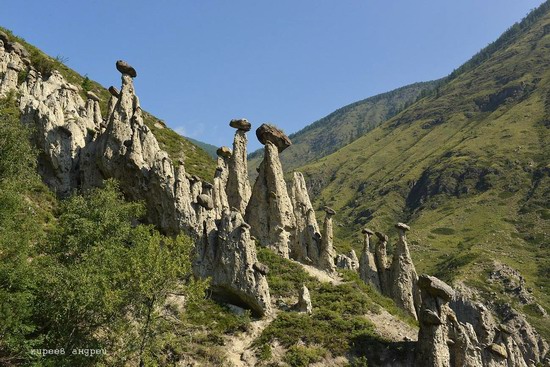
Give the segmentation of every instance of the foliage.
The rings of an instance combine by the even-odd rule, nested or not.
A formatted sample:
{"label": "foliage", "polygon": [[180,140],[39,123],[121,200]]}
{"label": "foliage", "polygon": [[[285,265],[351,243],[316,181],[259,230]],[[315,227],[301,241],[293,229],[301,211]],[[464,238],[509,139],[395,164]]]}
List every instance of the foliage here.
{"label": "foliage", "polygon": [[44,237],[39,222],[39,208],[28,200],[28,190],[31,191],[40,184],[35,171],[35,157],[29,141],[29,130],[19,123],[19,114],[15,104],[15,95],[10,94],[7,98],[0,100],[0,320],[0,364],[5,365],[21,362],[27,350],[40,342],[40,338],[31,336],[36,332],[37,327],[32,319],[38,273],[29,262],[33,244]]}
{"label": "foliage", "polygon": [[[46,255],[36,260],[42,268],[43,275],[39,285],[41,291],[37,296],[37,308],[41,311],[37,321],[44,326],[45,339],[44,344],[54,349],[62,347],[69,351],[78,348],[103,348],[109,351],[109,358],[120,362],[125,360],[150,361],[159,353],[159,340],[167,336],[158,332],[165,328],[160,312],[168,293],[175,292],[183,294],[189,299],[197,298],[203,291],[203,284],[194,282],[190,277],[191,272],[189,256],[192,242],[186,237],[165,238],[150,226],[134,224],[143,212],[141,205],[125,202],[115,182],[108,181],[105,188],[92,190],[84,194],[71,197],[61,205],[58,226],[41,250]],[[96,363],[101,357],[71,356],[62,357],[55,361],[56,365],[67,365]]]}
{"label": "foliage", "polygon": [[313,363],[320,361],[324,357],[326,356],[327,352],[324,348],[318,347],[308,347],[297,345],[291,346],[285,355],[284,360],[287,363],[292,367],[306,367]]}

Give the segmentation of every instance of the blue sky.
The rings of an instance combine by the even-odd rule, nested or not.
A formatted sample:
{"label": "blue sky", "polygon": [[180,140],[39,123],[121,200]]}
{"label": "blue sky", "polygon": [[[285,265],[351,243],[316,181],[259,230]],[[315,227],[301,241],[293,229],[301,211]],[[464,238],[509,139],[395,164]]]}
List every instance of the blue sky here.
{"label": "blue sky", "polygon": [[[448,74],[543,1],[539,0],[415,0],[281,0],[275,1],[245,0],[160,0],[156,1],[104,0],[69,1],[7,0],[2,2],[0,24],[51,55],[65,57],[69,66],[106,86],[120,86],[120,76],[113,64],[123,58],[137,69],[136,88],[143,107],[165,121],[180,133],[216,145],[231,145],[234,130],[227,125],[230,119],[245,117],[256,127],[265,122],[274,123],[290,134],[349,103],[414,82],[436,79]],[[252,133],[250,150],[261,147]]]}

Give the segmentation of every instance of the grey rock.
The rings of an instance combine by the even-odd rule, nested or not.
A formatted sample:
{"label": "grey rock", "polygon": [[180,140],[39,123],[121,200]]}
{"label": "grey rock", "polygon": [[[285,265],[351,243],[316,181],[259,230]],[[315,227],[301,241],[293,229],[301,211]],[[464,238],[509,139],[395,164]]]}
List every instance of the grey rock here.
{"label": "grey rock", "polygon": [[303,286],[299,289],[299,299],[298,301],[297,308],[299,312],[303,312],[308,314],[312,314],[313,310],[310,294],[308,289],[305,285],[301,285]]}
{"label": "grey rock", "polygon": [[232,154],[232,152],[230,148],[225,146],[221,146],[223,147],[218,148],[216,152],[218,156],[228,158],[230,158]]}
{"label": "grey rock", "polygon": [[332,216],[334,215],[327,211],[323,225],[323,230],[321,242],[321,246],[319,260],[319,268],[328,272],[329,273],[333,273],[337,270],[334,262],[336,255],[334,248],[333,241],[333,221]]}
{"label": "grey rock", "polygon": [[370,242],[370,237],[375,233],[365,227],[362,231],[363,237],[363,247],[361,255],[359,262],[359,270],[360,278],[366,283],[371,285],[380,292],[382,289],[380,280],[380,276],[376,260],[376,257],[374,249]]}
{"label": "grey rock", "polygon": [[244,214],[247,205],[251,195],[251,190],[248,178],[247,155],[247,138],[246,131],[242,130],[237,130],[235,134],[233,146],[233,152],[228,161],[228,174],[226,190],[229,205],[238,209],[240,213]]}
{"label": "grey rock", "polygon": [[418,286],[421,290],[425,291],[433,297],[437,297],[442,299],[446,302],[448,302],[454,297],[455,293],[452,288],[442,281],[435,277],[424,274],[418,277]]}
{"label": "grey rock", "polygon": [[203,194],[202,194],[197,197],[197,201],[199,205],[208,210],[210,210],[214,209],[214,206],[212,198],[210,196]]}
{"label": "grey rock", "polygon": [[120,92],[117,87],[111,86],[108,89],[108,90],[113,97],[118,98],[120,97]]}
{"label": "grey rock", "polygon": [[250,122],[246,119],[234,119],[230,121],[229,125],[234,128],[249,132],[251,130],[251,126]]}
{"label": "grey rock", "polygon": [[399,240],[395,247],[392,264],[390,270],[389,283],[392,287],[391,296],[399,307],[406,311],[412,317],[416,318],[416,309],[415,300],[418,296],[417,283],[418,277],[409,250],[409,246],[406,239],[404,228],[399,224],[395,226],[399,229]]}
{"label": "grey rock", "polygon": [[290,190],[290,196],[296,221],[296,229],[294,237],[290,250],[290,257],[298,261],[309,263],[318,264],[321,244],[320,239],[319,227],[316,219],[315,212],[311,203],[303,174],[299,172],[293,172],[293,179]]}
{"label": "grey rock", "polygon": [[293,237],[295,233],[296,223],[294,211],[284,178],[283,171],[276,146],[270,142],[267,142],[264,148],[264,158],[260,166],[260,171],[253,188],[251,197],[246,210],[246,220],[251,226],[252,235],[258,238],[262,246],[266,246],[271,248],[285,258],[289,258],[289,248],[294,241]]}
{"label": "grey rock", "polygon": [[122,60],[118,60],[116,63],[116,67],[118,71],[124,75],[128,75],[133,78],[137,77],[137,73],[135,69],[126,62]]}
{"label": "grey rock", "polygon": [[262,124],[256,131],[256,135],[259,141],[264,145],[268,142],[273,143],[277,148],[279,153],[286,149],[292,144],[290,140],[283,131],[272,125],[268,124]]}
{"label": "grey rock", "polygon": [[100,99],[97,95],[90,91],[89,90],[86,94],[87,98],[97,102],[100,102]]}
{"label": "grey rock", "polygon": [[266,265],[259,262],[257,262],[253,264],[253,268],[260,273],[264,275],[268,275],[269,271],[269,267]]}
{"label": "grey rock", "polygon": [[214,291],[229,298],[237,298],[244,304],[248,305],[256,314],[263,315],[271,312],[271,303],[268,284],[265,275],[258,268],[265,270],[258,261],[254,242],[250,237],[250,231],[242,226],[243,219],[239,212],[225,210],[220,221],[218,234],[217,253],[215,257],[211,284]]}

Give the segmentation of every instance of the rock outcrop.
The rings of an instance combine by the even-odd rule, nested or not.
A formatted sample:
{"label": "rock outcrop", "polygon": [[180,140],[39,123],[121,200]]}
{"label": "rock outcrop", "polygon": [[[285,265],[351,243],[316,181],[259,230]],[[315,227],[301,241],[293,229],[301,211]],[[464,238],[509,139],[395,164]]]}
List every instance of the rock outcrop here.
{"label": "rock outcrop", "polygon": [[342,269],[354,271],[358,271],[359,267],[359,260],[354,250],[352,249],[346,254],[339,254],[336,256],[335,263],[336,267]]}
{"label": "rock outcrop", "polygon": [[323,225],[323,231],[321,241],[321,245],[319,263],[319,268],[328,272],[329,273],[334,273],[336,269],[335,263],[335,259],[336,255],[333,245],[333,222],[332,218],[336,213],[332,208],[326,207],[324,209],[326,214],[325,219]]}
{"label": "rock outcrop", "polygon": [[[247,156],[247,137],[246,133],[251,129],[247,120],[231,120],[230,125],[237,128],[234,138],[233,147],[233,153],[229,156],[228,167],[228,176],[226,186],[227,195],[230,207],[235,208],[242,214],[244,214],[251,195],[250,183],[248,179]],[[241,128],[246,121],[248,128],[246,129]],[[234,121],[240,121],[240,124],[235,124]],[[221,154],[225,153],[220,151]]]}
{"label": "rock outcrop", "polygon": [[363,247],[360,258],[359,263],[359,270],[360,278],[366,283],[371,285],[380,292],[381,290],[380,278],[376,259],[375,258],[375,251],[374,246],[371,245],[370,240],[371,236],[374,235],[374,232],[367,228],[362,229],[363,239]]}
{"label": "rock outcrop", "polygon": [[240,304],[245,304],[258,314],[263,315],[271,312],[271,302],[266,275],[268,271],[266,266],[258,262],[254,242],[250,236],[250,226],[243,219],[240,213],[236,211],[224,210],[218,232],[218,241],[215,250],[211,285],[214,291],[224,296],[224,299]]}
{"label": "rock outcrop", "polygon": [[286,149],[292,144],[290,139],[281,130],[274,126],[269,124],[262,124],[256,131],[256,135],[258,139],[261,143],[265,145],[269,142],[273,143],[277,148],[279,153]]}
{"label": "rock outcrop", "polygon": [[[230,208],[226,190],[227,181],[228,177],[228,161],[231,154],[228,147],[220,147],[217,152],[218,154],[217,165],[214,177],[213,190],[213,197],[214,207],[216,211],[216,217],[220,218],[222,213],[225,208]],[[224,155],[224,149],[229,151],[228,155]]]}
{"label": "rock outcrop", "polygon": [[[225,194],[227,159],[223,157],[222,171],[215,176],[213,185],[185,172],[184,161],[175,168],[167,153],[161,150],[155,136],[144,123],[139,100],[135,92],[132,78],[138,73],[125,62],[117,62],[117,68],[122,74],[122,87],[120,91],[112,87],[106,118],[102,116],[98,94],[86,93],[86,99],[82,98],[79,87],[72,85],[58,72],[54,70],[46,76],[33,69],[24,57],[24,47],[4,47],[8,41],[0,39],[0,95],[5,96],[12,91],[18,92],[22,123],[33,124],[35,142],[41,152],[39,159],[39,172],[48,186],[60,196],[66,196],[76,189],[100,186],[105,179],[114,178],[120,182],[121,189],[129,199],[143,201],[147,209],[147,221],[156,225],[166,234],[175,234],[182,230],[196,240],[197,259],[193,268],[198,276],[211,276],[215,281],[215,290],[228,294],[260,315],[270,311],[269,291],[265,275],[266,268],[257,262],[254,245],[246,223],[230,225],[220,220],[223,209],[228,210]],[[243,221],[241,216],[231,222]],[[24,81],[20,77],[19,72],[24,72]],[[219,236],[230,240],[220,241]]]}
{"label": "rock outcrop", "polygon": [[399,222],[396,226],[399,233],[399,238],[394,250],[393,259],[390,274],[391,293],[392,297],[398,306],[404,310],[413,317],[416,318],[415,298],[418,292],[416,286],[418,277],[409,250],[409,246],[406,239],[406,231],[410,230],[409,226]]}
{"label": "rock outcrop", "polygon": [[299,290],[299,295],[298,302],[296,306],[296,309],[300,312],[306,313],[308,314],[312,314],[313,310],[310,294],[308,289],[304,284]]}
{"label": "rock outcrop", "polygon": [[293,241],[296,225],[293,206],[287,190],[279,157],[279,150],[270,140],[265,140],[264,158],[259,168],[259,173],[254,185],[251,197],[246,210],[245,220],[252,226],[252,235],[259,239],[261,244],[271,248],[285,258],[289,258],[289,249]]}
{"label": "rock outcrop", "polygon": [[290,252],[290,257],[298,261],[307,263],[318,264],[321,244],[321,237],[318,224],[316,219],[315,212],[311,203],[303,175],[299,172],[294,172],[292,184],[290,190],[290,196],[296,221],[296,230]]}
{"label": "rock outcrop", "polygon": [[548,353],[548,345],[519,314],[509,307],[504,310],[496,310],[503,322],[498,324],[492,314],[483,304],[474,302],[462,293],[455,291],[439,279],[422,274],[417,282],[422,295],[422,303],[418,315],[420,326],[416,358],[416,366],[470,366],[474,367],[491,366],[500,366],[523,367],[541,365],[549,361],[544,358]]}
{"label": "rock outcrop", "polygon": [[387,250],[388,236],[380,232],[375,232],[376,237],[377,236],[378,240],[375,246],[375,260],[376,266],[378,273],[378,277],[380,281],[380,287],[383,293],[390,296],[390,286],[389,277],[390,273],[389,264],[387,256]]}

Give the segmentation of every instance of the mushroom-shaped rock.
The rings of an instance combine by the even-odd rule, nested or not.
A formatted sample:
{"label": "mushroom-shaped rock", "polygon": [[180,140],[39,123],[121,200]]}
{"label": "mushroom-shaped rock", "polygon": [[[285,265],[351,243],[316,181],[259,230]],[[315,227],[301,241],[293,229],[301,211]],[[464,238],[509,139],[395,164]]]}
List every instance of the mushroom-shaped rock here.
{"label": "mushroom-shaped rock", "polygon": [[216,152],[218,156],[223,157],[230,158],[232,154],[232,152],[230,148],[225,146],[221,146],[223,147],[218,148]]}
{"label": "mushroom-shaped rock", "polygon": [[331,208],[327,206],[326,205],[323,209],[327,215],[328,215],[332,216],[336,214],[336,211]]}
{"label": "mushroom-shaped rock", "polygon": [[249,131],[251,130],[251,126],[250,122],[246,119],[232,119],[229,124],[231,128],[232,127],[240,130]]}
{"label": "mushroom-shaped rock", "polygon": [[120,97],[120,93],[118,89],[116,87],[112,86],[111,85],[108,89],[108,90],[112,96],[117,97],[115,98],[119,98]]}
{"label": "mushroom-shaped rock", "polygon": [[361,232],[362,232],[362,234],[370,236],[374,235],[375,233],[371,230],[367,228],[363,228]]}
{"label": "mushroom-shaped rock", "polygon": [[100,100],[100,99],[97,95],[90,91],[89,90],[86,94],[87,98],[93,101],[99,102]]}
{"label": "mushroom-shaped rock", "polygon": [[197,203],[202,207],[208,210],[212,210],[214,207],[212,198],[208,195],[202,194],[197,197]]}
{"label": "mushroom-shaped rock", "polygon": [[387,243],[388,239],[388,236],[385,234],[381,232],[376,231],[375,234],[381,242],[382,241],[386,241]]}
{"label": "mushroom-shaped rock", "polygon": [[256,131],[256,135],[258,139],[261,143],[265,145],[268,141],[274,144],[278,148],[279,153],[286,149],[292,144],[290,140],[283,131],[272,125],[268,124],[262,124]]}
{"label": "mushroom-shaped rock", "polygon": [[117,60],[116,65],[117,70],[123,74],[128,75],[133,78],[137,77],[137,73],[135,69],[126,62],[122,60]]}
{"label": "mushroom-shaped rock", "polygon": [[431,296],[443,299],[445,302],[449,302],[453,297],[455,293],[453,289],[448,285],[446,283],[435,277],[424,274],[419,276],[418,282],[418,286],[421,290],[425,290]]}
{"label": "mushroom-shaped rock", "polygon": [[410,227],[406,224],[400,222],[395,225],[395,226],[397,229],[405,231],[409,231],[410,229]]}

